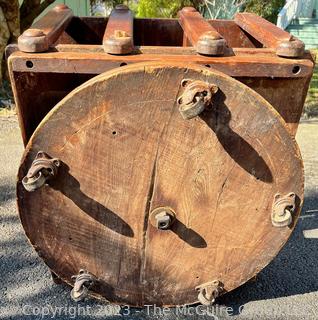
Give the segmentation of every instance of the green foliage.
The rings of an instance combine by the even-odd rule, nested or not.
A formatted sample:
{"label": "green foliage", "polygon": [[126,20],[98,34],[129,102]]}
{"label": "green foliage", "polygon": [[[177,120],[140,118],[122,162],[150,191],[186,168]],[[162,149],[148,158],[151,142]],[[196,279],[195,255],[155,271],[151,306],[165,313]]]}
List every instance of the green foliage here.
{"label": "green foliage", "polygon": [[137,17],[164,17],[168,18],[172,17],[176,17],[178,11],[186,6],[192,6],[193,2],[189,0],[140,0],[137,9]]}
{"label": "green foliage", "polygon": [[271,22],[276,23],[278,13],[281,10],[285,3],[285,0],[247,0],[244,5],[244,11],[251,12],[252,12],[262,17]]}
{"label": "green foliage", "polygon": [[311,50],[312,54],[316,57],[316,64],[311,82],[305,103],[304,111],[304,115],[309,118],[312,117],[318,117],[318,49],[314,49],[316,50]]}

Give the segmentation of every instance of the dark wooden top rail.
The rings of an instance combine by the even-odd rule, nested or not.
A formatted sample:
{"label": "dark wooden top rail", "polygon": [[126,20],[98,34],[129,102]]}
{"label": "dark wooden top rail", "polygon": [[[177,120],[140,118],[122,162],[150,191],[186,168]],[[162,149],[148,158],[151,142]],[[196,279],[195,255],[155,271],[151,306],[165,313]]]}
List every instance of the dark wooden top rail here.
{"label": "dark wooden top rail", "polygon": [[185,35],[190,42],[196,49],[197,53],[208,55],[223,55],[226,45],[225,41],[215,28],[210,25],[202,16],[198,11],[191,7],[184,7],[178,14],[180,24],[183,30]]}
{"label": "dark wooden top rail", "polygon": [[287,57],[301,57],[304,53],[304,43],[287,32],[279,28],[275,25],[264,19],[252,13],[237,13],[234,19],[237,24],[244,30],[266,47],[276,49],[276,54],[280,56]]}
{"label": "dark wooden top rail", "polygon": [[112,11],[109,17],[105,32],[103,37],[103,41],[104,51],[111,54],[127,54],[132,52],[134,48],[133,35],[133,15],[127,6],[123,5],[117,5]]}
{"label": "dark wooden top rail", "polygon": [[19,50],[25,52],[43,52],[48,50],[50,46],[54,44],[61,34],[65,29],[73,16],[72,10],[63,4],[59,4],[52,9],[48,13],[35,23],[32,26],[32,28],[28,29],[18,38],[18,42]]}

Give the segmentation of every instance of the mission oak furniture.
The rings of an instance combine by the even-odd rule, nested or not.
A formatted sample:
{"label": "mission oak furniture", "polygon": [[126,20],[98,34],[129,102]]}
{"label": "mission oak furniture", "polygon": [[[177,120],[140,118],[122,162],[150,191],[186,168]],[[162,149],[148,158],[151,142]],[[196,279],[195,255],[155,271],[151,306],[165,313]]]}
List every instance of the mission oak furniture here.
{"label": "mission oak furniture", "polygon": [[303,165],[298,147],[294,139],[313,70],[313,60],[301,41],[267,21],[251,13],[237,13],[234,20],[206,20],[192,7],[183,8],[176,19],[137,19],[125,5],[117,6],[108,17],[75,17],[66,5],[58,5],[20,36],[17,45],[9,45],[6,52],[25,150],[18,175],[17,192],[19,213],[26,234],[34,248],[51,270],[56,280],[73,286],[71,297],[78,302],[89,294],[115,303],[140,307],[146,304],[169,306],[198,303],[209,305],[219,296],[236,288],[252,278],[274,258],[287,241],[296,224],[304,198],[304,182]]}

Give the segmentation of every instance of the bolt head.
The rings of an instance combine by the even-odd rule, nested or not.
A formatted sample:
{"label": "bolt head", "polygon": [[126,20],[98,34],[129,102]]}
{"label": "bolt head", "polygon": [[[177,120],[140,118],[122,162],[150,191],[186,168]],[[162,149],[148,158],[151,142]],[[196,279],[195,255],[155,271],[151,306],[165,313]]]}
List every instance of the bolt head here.
{"label": "bolt head", "polygon": [[163,212],[160,212],[155,216],[157,228],[161,230],[165,230],[169,228],[171,224],[172,220],[170,215],[165,211],[161,211]]}

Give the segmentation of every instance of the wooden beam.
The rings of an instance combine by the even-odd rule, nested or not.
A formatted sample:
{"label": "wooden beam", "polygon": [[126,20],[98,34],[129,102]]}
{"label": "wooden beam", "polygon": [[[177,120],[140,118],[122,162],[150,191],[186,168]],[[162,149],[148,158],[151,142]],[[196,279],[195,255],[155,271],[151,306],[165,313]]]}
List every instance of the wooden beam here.
{"label": "wooden beam", "polygon": [[180,24],[184,32],[185,36],[196,49],[198,53],[212,56],[219,55],[223,54],[226,46],[226,42],[222,37],[209,22],[204,19],[200,13],[191,7],[184,7],[178,14]]}
{"label": "wooden beam", "polygon": [[98,74],[111,69],[128,64],[151,61],[182,62],[186,68],[188,64],[199,64],[204,65],[234,77],[249,77],[292,78],[305,77],[312,73],[313,65],[312,61],[305,59],[293,60],[295,59],[285,59],[274,56],[244,54],[235,56],[219,57],[212,57],[189,54],[164,54],[148,53],[123,56],[113,55],[97,52],[84,53],[78,52],[53,52],[37,54],[30,54],[19,52],[13,52],[8,61],[14,71],[27,72],[66,73]]}
{"label": "wooden beam", "polygon": [[104,51],[111,54],[128,54],[132,52],[134,48],[133,33],[133,15],[127,6],[123,5],[117,5],[112,11],[108,20],[103,38]]}
{"label": "wooden beam", "polygon": [[18,39],[18,46],[20,51],[27,52],[43,52],[48,50],[57,40],[61,34],[65,29],[73,16],[72,10],[63,4],[59,4],[52,9],[48,13],[35,23],[21,35]]}
{"label": "wooden beam", "polygon": [[275,25],[264,19],[252,13],[237,13],[234,19],[237,24],[245,31],[261,43],[266,47],[275,49],[278,56],[289,57],[301,57],[304,53],[304,43],[287,32],[279,28]]}

